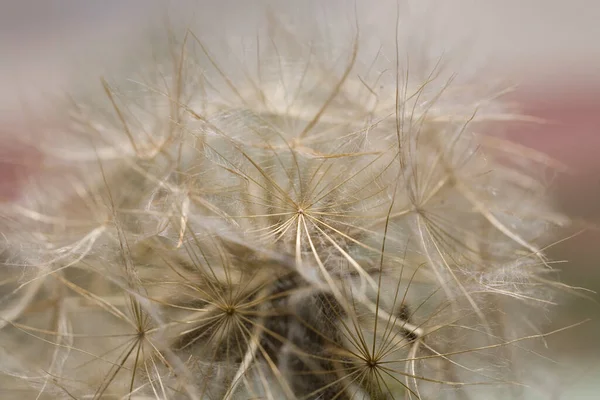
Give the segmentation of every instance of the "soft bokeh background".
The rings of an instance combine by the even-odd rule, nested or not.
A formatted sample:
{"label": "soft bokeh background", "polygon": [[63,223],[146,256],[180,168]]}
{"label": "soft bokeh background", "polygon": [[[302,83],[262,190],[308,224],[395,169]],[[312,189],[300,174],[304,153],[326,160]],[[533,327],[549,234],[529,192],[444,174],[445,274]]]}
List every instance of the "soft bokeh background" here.
{"label": "soft bokeh background", "polygon": [[[445,32],[437,46],[444,48],[447,44],[465,43],[472,49],[472,53],[490,60],[499,73],[524,83],[514,95],[531,114],[549,120],[548,124],[516,129],[511,133],[513,138],[543,151],[570,166],[573,172],[557,178],[553,186],[554,194],[562,209],[577,220],[573,233],[585,225],[589,229],[576,237],[553,246],[549,251],[552,258],[569,260],[568,264],[559,264],[562,280],[568,284],[600,291],[600,234],[596,227],[600,225],[600,44],[600,2],[596,0],[436,0],[415,2],[431,16],[422,28]],[[88,83],[86,77],[102,74],[107,67],[118,66],[119,60],[132,50],[147,26],[169,2],[144,0],[5,0],[0,3],[0,147],[0,201],[18,198],[18,184],[40,164],[36,152],[21,143],[20,138],[35,135],[36,125],[20,117],[23,110],[52,117],[51,92],[75,90]],[[596,399],[600,390],[600,307],[593,300],[599,301],[598,295],[590,294],[592,300],[564,297],[564,320],[554,320],[548,330],[589,318],[593,320],[573,331],[548,338],[548,345],[556,355],[561,379],[546,383],[554,387],[555,399]],[[175,8],[193,7],[198,12],[225,7],[218,1],[170,1]],[[229,1],[227,11],[243,19],[259,1]],[[371,0],[372,12],[389,13],[395,1]],[[298,0],[291,7],[305,7],[306,2]],[[346,8],[351,2],[334,0]]]}

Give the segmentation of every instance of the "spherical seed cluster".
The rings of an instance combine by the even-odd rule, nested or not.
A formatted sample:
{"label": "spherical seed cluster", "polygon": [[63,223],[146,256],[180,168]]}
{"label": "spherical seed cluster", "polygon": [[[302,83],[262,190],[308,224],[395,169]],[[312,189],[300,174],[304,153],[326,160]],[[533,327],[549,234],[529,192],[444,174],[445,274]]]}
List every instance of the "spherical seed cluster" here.
{"label": "spherical seed cluster", "polygon": [[514,153],[508,143],[484,136],[486,125],[513,116],[492,91],[485,96],[443,69],[442,58],[430,64],[403,61],[401,47],[372,56],[372,37],[363,38],[357,25],[345,45],[333,46],[300,35],[272,17],[265,34],[243,49],[256,58],[253,63],[218,58],[203,37],[190,30],[169,42],[170,58],[122,83],[100,79],[101,95],[65,105],[69,128],[54,132],[38,145],[61,175],[53,182],[37,182],[22,203],[3,206],[3,265],[0,287],[3,398],[78,399],[403,399],[507,397],[521,390],[517,375],[526,344],[521,338],[535,338],[524,307],[549,304],[548,262],[540,250],[549,227],[562,221],[549,210],[544,186],[533,175],[535,163],[526,152]]}

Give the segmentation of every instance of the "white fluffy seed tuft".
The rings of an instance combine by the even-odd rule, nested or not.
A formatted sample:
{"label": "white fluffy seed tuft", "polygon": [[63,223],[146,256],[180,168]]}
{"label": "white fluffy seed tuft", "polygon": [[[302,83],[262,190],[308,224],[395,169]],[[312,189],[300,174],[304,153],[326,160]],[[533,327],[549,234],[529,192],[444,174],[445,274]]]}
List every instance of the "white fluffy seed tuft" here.
{"label": "white fluffy seed tuft", "polygon": [[516,398],[528,383],[522,374],[534,352],[527,346],[544,335],[530,312],[553,305],[551,264],[542,251],[551,241],[552,228],[566,222],[554,213],[539,175],[547,166],[525,152],[516,153],[508,142],[485,135],[489,126],[526,118],[501,100],[506,88],[484,76],[462,75],[448,55],[419,47],[432,38],[415,30],[415,23],[401,7],[390,7],[389,32],[360,15],[364,11],[361,4],[346,15],[330,15],[308,6],[296,14],[271,8],[251,28],[227,25],[220,36],[216,12],[198,16],[198,29],[177,19],[164,42],[153,42],[152,58],[139,51],[139,70],[123,78],[98,78],[98,89],[55,106],[68,128],[51,131],[36,144],[47,157],[48,169],[61,172],[51,180],[34,182],[22,203],[2,205],[2,270],[0,278],[0,384],[3,398],[70,399],[353,399]]}

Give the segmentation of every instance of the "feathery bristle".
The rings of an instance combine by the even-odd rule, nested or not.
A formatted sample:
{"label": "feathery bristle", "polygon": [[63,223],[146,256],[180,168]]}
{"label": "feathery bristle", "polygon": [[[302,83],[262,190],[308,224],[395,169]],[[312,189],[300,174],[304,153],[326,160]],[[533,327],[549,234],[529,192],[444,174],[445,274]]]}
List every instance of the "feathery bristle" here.
{"label": "feathery bristle", "polygon": [[50,132],[36,144],[60,177],[32,184],[25,200],[2,207],[4,238],[0,333],[3,398],[70,399],[350,399],[513,398],[527,385],[518,375],[534,352],[526,347],[532,339],[544,337],[528,309],[536,310],[552,304],[551,264],[542,251],[551,242],[551,228],[565,221],[553,211],[539,174],[547,167],[500,139],[485,137],[488,126],[526,117],[501,100],[504,88],[452,70],[443,54],[411,53],[414,38],[403,36],[398,18],[392,38],[364,34],[359,21],[340,25],[344,18],[336,15],[331,41],[327,25],[292,25],[291,14],[268,13],[251,38],[230,33],[222,41],[206,30],[169,31],[168,51],[154,53],[154,61],[125,79],[98,78],[98,92],[71,98],[56,108],[69,122],[67,128]]}

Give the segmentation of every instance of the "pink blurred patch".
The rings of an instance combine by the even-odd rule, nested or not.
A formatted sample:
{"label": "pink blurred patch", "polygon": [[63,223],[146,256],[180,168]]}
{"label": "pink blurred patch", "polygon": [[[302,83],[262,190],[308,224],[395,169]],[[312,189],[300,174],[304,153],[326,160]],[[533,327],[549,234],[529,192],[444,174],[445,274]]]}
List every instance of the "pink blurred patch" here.
{"label": "pink blurred patch", "polygon": [[570,86],[547,85],[526,87],[513,94],[513,98],[527,115],[543,119],[547,123],[539,124],[520,124],[507,134],[510,139],[546,154],[569,167],[574,173],[561,176],[555,182],[556,193],[566,212],[573,216],[582,218],[590,223],[599,222],[598,207],[600,200],[600,87],[591,85],[587,87],[580,85]]}
{"label": "pink blurred patch", "polygon": [[525,87],[513,95],[525,114],[545,120],[545,124],[528,124],[509,133],[510,138],[527,146],[543,152],[575,169],[579,173],[585,174],[592,170],[596,171],[600,170],[600,89],[577,87],[554,87]]}
{"label": "pink blurred patch", "polygon": [[43,158],[41,153],[32,146],[20,143],[17,139],[19,132],[12,127],[7,132],[6,127],[2,127],[0,133],[0,202],[4,202],[15,201],[23,195],[23,189],[30,178],[42,170],[42,164]]}

